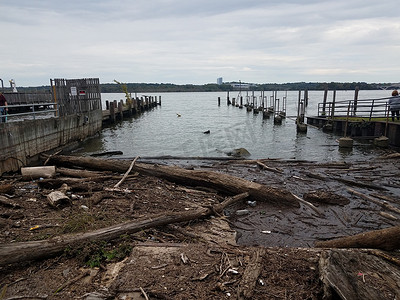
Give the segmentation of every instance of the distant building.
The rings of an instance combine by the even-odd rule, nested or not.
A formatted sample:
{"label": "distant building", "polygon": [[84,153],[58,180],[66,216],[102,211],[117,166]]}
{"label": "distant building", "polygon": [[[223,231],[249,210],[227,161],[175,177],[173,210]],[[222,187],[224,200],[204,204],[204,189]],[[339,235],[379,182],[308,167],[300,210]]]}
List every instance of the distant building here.
{"label": "distant building", "polygon": [[234,82],[236,83],[231,83],[231,86],[236,89],[249,89],[251,85],[252,86],[253,86],[252,84],[244,83],[238,83]]}
{"label": "distant building", "polygon": [[224,78],[221,77],[217,78],[217,83],[218,85],[222,85],[223,83],[223,79]]}

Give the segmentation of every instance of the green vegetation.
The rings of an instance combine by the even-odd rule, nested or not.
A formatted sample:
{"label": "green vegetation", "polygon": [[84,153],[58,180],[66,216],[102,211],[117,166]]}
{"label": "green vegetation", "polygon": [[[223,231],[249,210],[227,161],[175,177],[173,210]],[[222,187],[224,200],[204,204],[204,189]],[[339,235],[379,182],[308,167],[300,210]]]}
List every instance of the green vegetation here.
{"label": "green vegetation", "polygon": [[87,245],[84,250],[82,254],[84,259],[85,264],[92,268],[97,267],[104,263],[114,262],[115,261],[119,261],[130,255],[133,246],[125,242],[123,242],[114,247],[112,247],[104,241],[100,241],[102,242],[92,243]]}
{"label": "green vegetation", "polygon": [[80,264],[89,266],[90,268],[98,267],[103,264],[107,263],[120,261],[129,256],[133,248],[132,244],[127,236],[121,236],[119,240],[113,243],[109,243],[105,241],[90,242],[86,244],[82,247],[76,248],[72,246],[68,247],[64,250],[64,255],[67,257],[74,257],[78,260]]}
{"label": "green vegetation", "polygon": [[[337,82],[295,82],[293,83],[277,83],[251,84],[248,90],[282,91],[289,90],[325,90],[326,88],[329,90],[354,90],[357,86],[361,90],[376,90],[383,85],[390,85],[390,83],[376,83],[354,82],[347,82],[343,83]],[[233,91],[238,91],[238,88],[234,88],[231,84],[235,83],[238,84],[238,82],[230,82],[219,85],[211,83],[202,85],[198,85],[188,84],[180,85],[169,83],[123,83],[123,92],[128,93],[167,92],[210,92]],[[103,93],[121,93],[121,84],[114,82],[112,83],[104,83],[100,84],[102,94]],[[41,86],[39,87],[18,87],[18,91],[23,92],[41,92],[50,91],[50,86]],[[246,84],[244,81],[242,84]]]}

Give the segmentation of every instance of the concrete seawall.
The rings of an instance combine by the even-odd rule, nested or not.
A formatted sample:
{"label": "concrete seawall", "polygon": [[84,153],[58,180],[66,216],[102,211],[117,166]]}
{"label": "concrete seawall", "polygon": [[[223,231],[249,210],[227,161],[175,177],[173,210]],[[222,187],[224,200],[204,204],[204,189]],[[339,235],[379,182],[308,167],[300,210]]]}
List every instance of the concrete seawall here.
{"label": "concrete seawall", "polygon": [[77,114],[47,119],[27,120],[20,122],[0,123],[0,175],[6,172],[13,172],[17,171],[23,166],[29,165],[38,159],[39,154],[68,144],[77,141],[82,140],[99,132],[102,128],[102,110],[95,110],[81,114]]}

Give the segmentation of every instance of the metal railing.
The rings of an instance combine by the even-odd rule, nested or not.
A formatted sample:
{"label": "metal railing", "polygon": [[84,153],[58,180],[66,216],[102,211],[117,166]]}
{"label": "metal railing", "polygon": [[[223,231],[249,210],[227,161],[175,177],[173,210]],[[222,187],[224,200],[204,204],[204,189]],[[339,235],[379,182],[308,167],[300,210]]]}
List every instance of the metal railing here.
{"label": "metal railing", "polygon": [[318,103],[318,116],[321,117],[333,118],[348,117],[346,116],[367,119],[370,121],[374,119],[382,118],[386,118],[388,114],[388,102],[392,97],[385,97],[387,98],[369,99],[347,100],[339,101],[335,101],[323,103]]}
{"label": "metal railing", "polygon": [[[5,114],[0,114],[0,122],[14,122],[21,121],[27,119],[43,119],[58,116],[58,105],[53,102],[49,103],[42,103],[34,105],[30,104],[20,105],[14,105],[0,106],[0,109],[8,109],[8,112]],[[25,112],[16,112],[22,110]]]}

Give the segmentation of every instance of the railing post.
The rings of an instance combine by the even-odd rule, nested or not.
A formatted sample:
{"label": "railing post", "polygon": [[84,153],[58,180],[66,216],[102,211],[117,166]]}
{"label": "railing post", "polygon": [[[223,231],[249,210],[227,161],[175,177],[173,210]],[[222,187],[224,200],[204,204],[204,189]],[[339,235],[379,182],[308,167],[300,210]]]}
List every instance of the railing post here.
{"label": "railing post", "polygon": [[371,120],[373,111],[375,99],[374,98],[372,102],[371,109],[369,119],[370,122]]}

